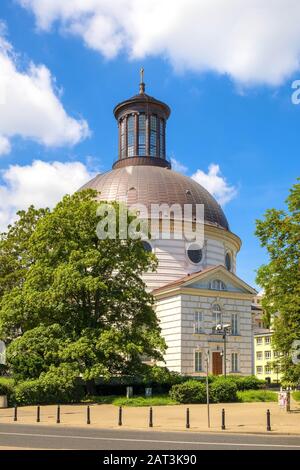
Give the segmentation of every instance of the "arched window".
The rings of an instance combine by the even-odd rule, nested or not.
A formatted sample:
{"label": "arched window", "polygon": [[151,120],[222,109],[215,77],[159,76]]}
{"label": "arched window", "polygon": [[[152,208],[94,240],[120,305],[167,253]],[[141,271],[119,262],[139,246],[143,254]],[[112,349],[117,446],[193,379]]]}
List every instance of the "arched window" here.
{"label": "arched window", "polygon": [[210,289],[217,290],[226,290],[226,286],[224,282],[222,280],[216,279],[212,281],[210,281],[209,286]]}
{"label": "arched window", "polygon": [[155,157],[157,154],[157,116],[155,115],[151,115],[150,120],[150,155]]}
{"label": "arched window", "polygon": [[219,325],[217,324],[222,324],[222,312],[221,308],[219,304],[213,304],[212,309],[213,321],[215,326]]}
{"label": "arched window", "polygon": [[128,149],[128,153],[127,151],[128,157],[134,156],[134,116],[132,115],[130,116],[129,116],[127,124],[127,133]]}
{"label": "arched window", "polygon": [[138,155],[141,156],[145,156],[146,154],[146,118],[145,114],[140,114],[138,120]]}
{"label": "arched window", "polygon": [[225,265],[227,270],[230,271],[231,271],[232,267],[232,261],[231,254],[228,252],[227,251],[225,258]]}

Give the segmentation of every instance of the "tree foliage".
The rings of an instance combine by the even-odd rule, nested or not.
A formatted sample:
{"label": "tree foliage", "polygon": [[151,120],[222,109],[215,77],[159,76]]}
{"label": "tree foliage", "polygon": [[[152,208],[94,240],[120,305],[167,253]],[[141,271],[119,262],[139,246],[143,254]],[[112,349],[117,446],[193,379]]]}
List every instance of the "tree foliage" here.
{"label": "tree foliage", "polygon": [[286,379],[293,384],[300,381],[300,367],[292,364],[291,357],[291,350],[293,341],[300,338],[300,184],[296,183],[293,187],[287,200],[288,211],[271,209],[266,212],[264,219],[257,221],[256,233],[260,240],[262,246],[266,248],[269,256],[269,263],[263,266],[258,270],[257,281],[264,290],[262,305],[268,321],[274,328],[273,342],[276,350],[282,353],[281,365]]}
{"label": "tree foliage", "polygon": [[[100,376],[109,377],[113,375],[136,373],[142,365],[140,356],[145,355],[161,361],[165,346],[153,308],[153,298],[146,290],[141,277],[142,273],[157,268],[154,255],[145,251],[140,241],[113,239],[100,240],[96,234],[96,228],[101,218],[97,213],[98,203],[95,198],[97,193],[91,189],[65,197],[52,211],[46,210],[37,211],[32,207],[26,212],[19,213],[19,219],[0,240],[0,259],[4,265],[0,274],[0,338],[9,343],[7,358],[12,371],[20,377],[34,378],[47,371],[50,365],[70,364],[87,382]],[[119,204],[113,203],[117,210]],[[128,215],[129,220],[135,216]]]}

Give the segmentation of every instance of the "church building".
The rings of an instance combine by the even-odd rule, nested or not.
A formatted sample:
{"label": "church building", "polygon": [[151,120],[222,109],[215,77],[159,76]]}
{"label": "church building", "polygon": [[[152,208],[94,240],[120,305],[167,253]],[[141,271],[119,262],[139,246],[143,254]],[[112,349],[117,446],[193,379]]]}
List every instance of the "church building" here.
{"label": "church building", "polygon": [[204,239],[201,246],[175,237],[160,237],[144,242],[144,249],[154,252],[158,260],[157,272],[145,273],[144,278],[147,288],[155,297],[155,309],[168,347],[165,356],[165,365],[171,370],[190,376],[205,375],[207,370],[213,374],[239,374],[248,375],[253,372],[253,340],[251,304],[256,291],[236,275],[237,255],[241,246],[241,239],[230,230],[229,224],[221,207],[208,191],[191,178],[172,170],[170,161],[167,157],[166,134],[167,122],[171,112],[169,106],[145,93],[145,85],[142,77],[138,94],[118,104],[114,109],[119,131],[119,155],[110,171],[98,175],[81,189],[92,188],[98,191],[99,200],[125,202],[128,206],[142,204],[151,210],[151,205],[156,204],[167,206],[204,205]]}

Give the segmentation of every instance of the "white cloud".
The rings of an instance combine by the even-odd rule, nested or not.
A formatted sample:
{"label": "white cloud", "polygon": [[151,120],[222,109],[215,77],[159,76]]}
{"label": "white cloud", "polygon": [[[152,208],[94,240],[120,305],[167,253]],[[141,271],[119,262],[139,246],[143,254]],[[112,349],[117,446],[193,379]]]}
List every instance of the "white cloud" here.
{"label": "white cloud", "polygon": [[208,169],[208,174],[199,169],[191,176],[194,180],[205,188],[215,197],[219,204],[223,206],[234,198],[237,194],[237,188],[228,184],[225,177],[222,176],[219,165],[215,164],[211,164]]}
{"label": "white cloud", "polygon": [[174,158],[171,158],[171,161],[172,169],[177,172],[181,173],[185,173],[188,169],[187,167],[180,162]]}
{"label": "white cloud", "polygon": [[30,64],[27,70],[21,71],[18,66],[18,59],[11,46],[4,37],[3,25],[0,21],[0,141],[0,155],[10,152],[10,139],[16,136],[36,141],[46,146],[53,147],[65,145],[74,145],[86,137],[89,133],[87,121],[77,120],[69,116],[65,110],[54,87],[54,80],[49,70],[43,65]]}
{"label": "white cloud", "polygon": [[0,135],[0,157],[1,155],[5,155],[9,153],[10,153],[11,149],[10,143],[8,139],[5,137]]}
{"label": "white cloud", "polygon": [[82,162],[66,162],[68,163],[54,162],[49,163],[37,160],[30,165],[25,166],[13,165],[6,170],[2,172],[3,183],[0,187],[0,230],[5,230],[8,224],[15,220],[17,210],[26,209],[32,204],[38,207],[53,207],[64,195],[73,193],[94,176]]}
{"label": "white cloud", "polygon": [[235,81],[245,84],[266,83],[274,86],[281,83],[300,68],[300,0],[126,0],[18,0],[21,5],[33,11],[40,29],[49,30],[56,22],[63,34],[68,33],[81,37],[86,46],[98,51],[108,58],[115,57],[119,52],[126,51],[130,58],[141,58],[151,55],[158,55],[168,58],[176,69],[187,69],[195,71],[211,71],[231,76]]}

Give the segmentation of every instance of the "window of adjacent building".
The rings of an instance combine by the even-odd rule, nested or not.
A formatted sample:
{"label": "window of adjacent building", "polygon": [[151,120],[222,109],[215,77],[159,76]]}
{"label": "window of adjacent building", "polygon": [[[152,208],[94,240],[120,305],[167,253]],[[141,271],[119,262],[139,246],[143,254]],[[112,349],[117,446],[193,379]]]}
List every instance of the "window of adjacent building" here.
{"label": "window of adjacent building", "polygon": [[121,138],[121,156],[124,157],[126,156],[126,145],[125,132],[126,130],[125,119],[122,119],[120,126],[121,128],[120,134]]}
{"label": "window of adjacent building", "polygon": [[257,352],[256,355],[256,359],[258,360],[262,360],[263,359],[263,355],[261,351],[259,352]]}
{"label": "window of adjacent building", "polygon": [[187,254],[189,259],[192,263],[197,264],[201,262],[203,254],[201,248],[196,244],[192,244],[188,247],[187,252]]}
{"label": "window of adjacent building", "polygon": [[152,252],[152,247],[150,243],[146,241],[142,241],[142,243],[143,247],[146,252]]}
{"label": "window of adjacent building", "polygon": [[138,119],[138,155],[141,156],[145,156],[146,154],[146,118],[145,114],[139,114]]}
{"label": "window of adjacent building", "polygon": [[216,327],[218,324],[222,324],[222,313],[220,305],[216,304],[215,303],[212,307],[213,321]]}
{"label": "window of adjacent building", "polygon": [[260,337],[255,339],[257,340],[256,341],[257,345],[261,345],[262,343],[262,338]]}
{"label": "window of adjacent building", "polygon": [[152,156],[156,156],[157,154],[157,116],[153,115],[151,115],[150,120],[150,155]]}
{"label": "window of adjacent building", "polygon": [[265,337],[265,344],[270,344],[271,340],[271,338],[269,337]]}
{"label": "window of adjacent building", "polygon": [[217,290],[226,290],[226,286],[224,282],[218,279],[215,280],[211,281],[210,280],[209,287],[210,289]]}
{"label": "window of adjacent building", "polygon": [[265,359],[271,359],[271,351],[265,351]]}
{"label": "window of adjacent building", "polygon": [[163,158],[165,157],[165,123],[164,119],[160,119],[160,157]]}
{"label": "window of adjacent building", "polygon": [[238,317],[237,313],[232,313],[231,318],[231,334],[234,335],[238,335]]}
{"label": "window of adjacent building", "polygon": [[234,372],[238,372],[238,353],[232,353],[231,356],[231,371]]}
{"label": "window of adjacent building", "polygon": [[195,312],[194,315],[194,333],[201,333],[203,330],[203,313],[201,312]]}
{"label": "window of adjacent building", "polygon": [[128,155],[129,157],[134,156],[134,116],[132,115],[128,117],[127,126],[127,135]]}
{"label": "window of adjacent building", "polygon": [[262,374],[263,372],[263,367],[261,366],[257,366],[256,369],[256,373],[258,374]]}
{"label": "window of adjacent building", "polygon": [[265,374],[269,374],[267,375],[271,374],[271,367],[270,366],[266,366],[265,369]]}
{"label": "window of adjacent building", "polygon": [[225,265],[228,271],[231,271],[232,267],[232,263],[231,254],[228,252],[227,251],[225,258]]}
{"label": "window of adjacent building", "polygon": [[202,352],[200,351],[195,351],[195,372],[201,372],[202,370]]}

